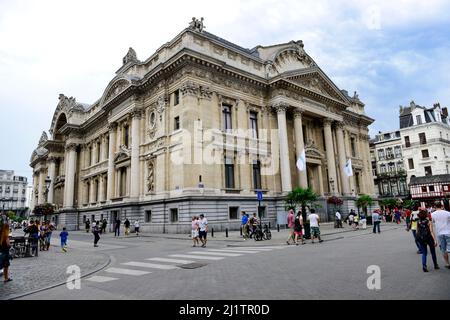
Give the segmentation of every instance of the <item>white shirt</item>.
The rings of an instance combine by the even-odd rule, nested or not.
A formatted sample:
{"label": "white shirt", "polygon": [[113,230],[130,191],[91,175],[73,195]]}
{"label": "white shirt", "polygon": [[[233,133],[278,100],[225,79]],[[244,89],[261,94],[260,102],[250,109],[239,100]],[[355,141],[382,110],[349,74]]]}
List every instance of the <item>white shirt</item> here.
{"label": "white shirt", "polygon": [[308,217],[309,222],[310,220],[310,227],[319,227],[318,223],[319,217],[317,214],[310,214]]}
{"label": "white shirt", "polygon": [[431,214],[432,218],[432,220],[435,224],[436,232],[438,236],[441,235],[450,235],[450,212],[449,212],[445,210],[437,210]]}
{"label": "white shirt", "polygon": [[202,218],[204,219],[199,220],[199,225],[200,231],[206,231],[206,227],[208,223],[207,219],[206,218]]}
{"label": "white shirt", "polygon": [[134,224],[135,227],[139,227],[139,222],[137,221],[135,221]]}
{"label": "white shirt", "polygon": [[336,219],[340,220],[341,218],[341,214],[337,211],[335,215],[336,215]]}

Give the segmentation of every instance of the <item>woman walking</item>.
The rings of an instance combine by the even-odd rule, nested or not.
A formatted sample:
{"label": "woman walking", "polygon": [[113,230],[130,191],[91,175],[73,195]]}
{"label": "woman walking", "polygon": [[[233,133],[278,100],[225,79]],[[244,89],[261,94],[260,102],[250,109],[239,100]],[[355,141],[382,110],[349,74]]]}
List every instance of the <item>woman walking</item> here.
{"label": "woman walking", "polygon": [[196,216],[194,216],[192,217],[191,228],[191,235],[193,242],[193,247],[196,247],[198,244],[199,246],[199,226],[198,221]]}
{"label": "woman walking", "polygon": [[98,244],[97,244],[100,239],[99,233],[100,231],[99,224],[97,223],[93,223],[92,227],[92,231],[94,235],[94,247],[98,247]]}
{"label": "woman walking", "polygon": [[300,237],[303,246],[304,243],[305,244],[303,237],[303,231],[302,233],[303,225],[303,217],[302,219],[301,211],[298,211],[294,221],[294,233],[295,237],[294,242],[296,245],[300,245],[299,244],[298,238]]}
{"label": "woman walking", "polygon": [[437,246],[437,242],[434,233],[433,229],[433,225],[428,218],[428,213],[426,209],[421,209],[418,216],[419,220],[417,226],[417,230],[416,237],[419,244],[421,248],[422,256],[422,267],[424,272],[428,272],[427,265],[427,248],[429,245],[432,258],[434,265],[434,269],[440,269],[437,263],[436,253],[435,248]]}
{"label": "woman walking", "polygon": [[3,268],[4,282],[8,282],[13,280],[9,277],[9,275],[10,257],[9,252],[11,245],[10,246],[9,233],[10,231],[9,224],[5,223],[2,226],[0,233],[0,269]]}

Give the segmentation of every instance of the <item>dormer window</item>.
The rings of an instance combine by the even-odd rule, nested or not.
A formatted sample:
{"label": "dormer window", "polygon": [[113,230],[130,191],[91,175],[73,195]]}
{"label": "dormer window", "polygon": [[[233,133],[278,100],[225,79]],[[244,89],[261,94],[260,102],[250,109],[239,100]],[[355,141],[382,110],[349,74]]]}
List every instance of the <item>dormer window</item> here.
{"label": "dormer window", "polygon": [[417,115],[416,117],[416,121],[417,125],[418,125],[422,124],[422,120],[421,115]]}

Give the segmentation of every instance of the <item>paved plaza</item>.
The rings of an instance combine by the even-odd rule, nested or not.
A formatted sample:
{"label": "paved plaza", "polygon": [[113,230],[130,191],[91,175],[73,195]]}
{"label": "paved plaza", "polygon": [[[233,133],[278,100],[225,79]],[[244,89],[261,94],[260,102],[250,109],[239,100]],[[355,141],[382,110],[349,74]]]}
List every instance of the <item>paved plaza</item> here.
{"label": "paved plaza", "polygon": [[[167,235],[147,234],[137,237],[133,234],[127,237],[114,238],[112,234],[103,235],[98,248],[92,247],[92,234],[83,232],[72,232],[69,241],[69,250],[67,254],[60,253],[56,238],[50,252],[41,252],[38,258],[13,259],[11,270],[14,282],[0,287],[0,299],[122,299],[166,299],[221,300],[234,299],[251,300],[272,299],[277,300],[322,299],[450,299],[450,271],[444,268],[424,274],[421,269],[420,258],[416,253],[411,234],[405,230],[403,225],[382,224],[382,234],[373,234],[370,229],[353,231],[347,226],[343,229],[334,229],[329,223],[322,226],[324,243],[286,246],[287,230],[273,231],[273,240],[267,241],[242,240],[237,232],[230,233],[227,239],[223,233],[215,233],[214,238],[210,237],[207,248],[193,248],[187,235]],[[81,268],[81,288],[69,290],[64,282],[67,277],[66,268],[74,263]],[[381,290],[369,290],[367,286],[367,267],[377,265],[381,273]],[[442,258],[438,256],[439,263],[443,266]],[[35,291],[54,286],[46,290]]]}

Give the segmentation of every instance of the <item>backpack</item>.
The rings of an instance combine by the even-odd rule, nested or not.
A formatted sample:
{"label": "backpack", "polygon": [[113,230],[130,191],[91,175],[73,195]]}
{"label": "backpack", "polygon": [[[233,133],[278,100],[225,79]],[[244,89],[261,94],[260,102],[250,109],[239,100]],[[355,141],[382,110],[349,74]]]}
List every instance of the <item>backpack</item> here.
{"label": "backpack", "polygon": [[428,242],[431,236],[431,233],[428,224],[429,224],[428,220],[420,220],[417,225],[416,238],[419,242],[424,243]]}

